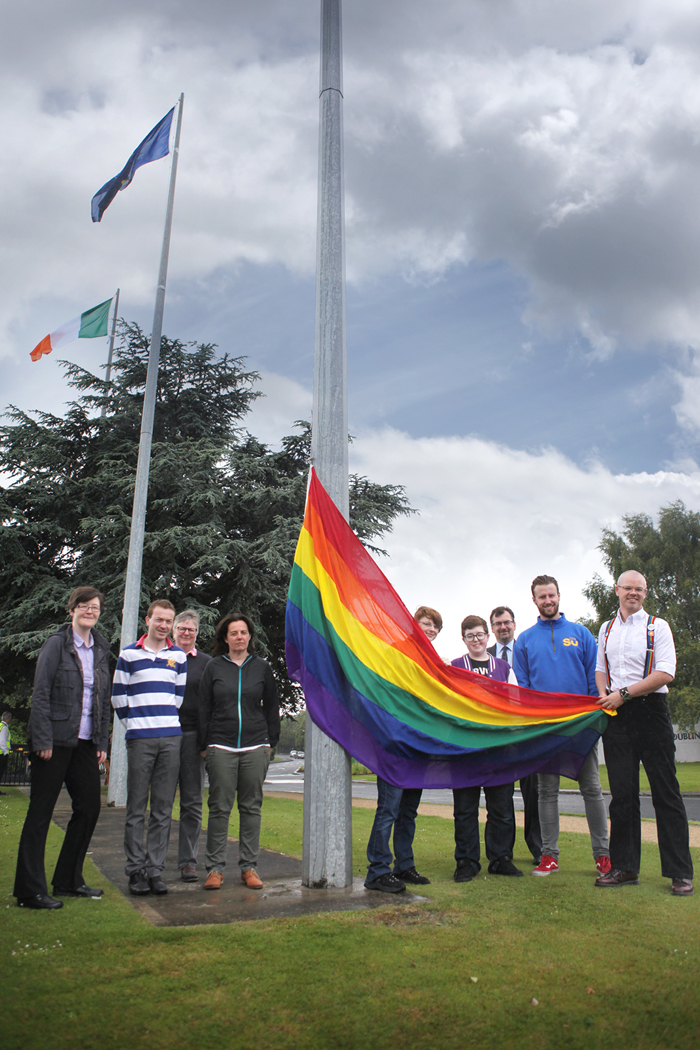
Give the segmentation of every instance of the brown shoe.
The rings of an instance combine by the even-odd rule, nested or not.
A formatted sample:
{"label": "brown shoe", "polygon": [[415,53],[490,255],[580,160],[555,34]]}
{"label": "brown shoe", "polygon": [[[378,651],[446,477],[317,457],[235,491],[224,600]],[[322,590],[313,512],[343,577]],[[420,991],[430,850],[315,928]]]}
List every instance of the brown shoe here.
{"label": "brown shoe", "polygon": [[250,889],[260,889],[263,887],[263,883],[253,867],[242,872],[241,877],[243,883]]}
{"label": "brown shoe", "polygon": [[221,888],[224,878],[222,874],[216,870],[212,870],[208,875],[203,888],[206,890],[217,890]]}
{"label": "brown shoe", "polygon": [[694,892],[693,883],[691,879],[685,878],[672,879],[672,886],[671,891],[672,895],[683,896],[691,896]]}
{"label": "brown shoe", "polygon": [[596,879],[594,885],[598,887],[616,887],[626,885],[639,885],[638,873],[624,872],[617,869],[614,869]]}
{"label": "brown shoe", "polygon": [[200,879],[197,873],[195,864],[186,864],[181,869],[181,880],[185,882],[196,882]]}

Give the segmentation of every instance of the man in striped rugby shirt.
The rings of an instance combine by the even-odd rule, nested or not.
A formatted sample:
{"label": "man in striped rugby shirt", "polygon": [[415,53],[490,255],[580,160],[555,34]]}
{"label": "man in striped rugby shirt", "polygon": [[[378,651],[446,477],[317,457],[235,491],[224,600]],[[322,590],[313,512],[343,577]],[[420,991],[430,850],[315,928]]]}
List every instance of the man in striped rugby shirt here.
{"label": "man in striped rugby shirt", "polygon": [[[172,809],[178,779],[182,733],[178,713],[183,700],[187,674],[187,655],[169,640],[176,610],[168,600],[156,600],[150,605],[145,620],[148,631],[134,645],[128,646],[120,653],[113,681],[112,704],[125,729],[128,764],[125,835],[126,871],[130,892],[135,895],[168,893],[167,886],[162,877],[169,840]],[[146,848],[143,848],[143,829],[150,790],[150,810]]]}

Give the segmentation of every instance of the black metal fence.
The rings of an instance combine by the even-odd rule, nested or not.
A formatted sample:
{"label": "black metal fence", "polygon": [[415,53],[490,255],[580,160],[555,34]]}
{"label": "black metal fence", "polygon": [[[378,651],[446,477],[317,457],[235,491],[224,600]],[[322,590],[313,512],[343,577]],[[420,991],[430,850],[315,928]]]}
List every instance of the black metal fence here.
{"label": "black metal fence", "polygon": [[3,774],[0,778],[0,785],[11,786],[20,786],[29,785],[30,781],[28,761],[28,751],[14,750],[8,755]]}

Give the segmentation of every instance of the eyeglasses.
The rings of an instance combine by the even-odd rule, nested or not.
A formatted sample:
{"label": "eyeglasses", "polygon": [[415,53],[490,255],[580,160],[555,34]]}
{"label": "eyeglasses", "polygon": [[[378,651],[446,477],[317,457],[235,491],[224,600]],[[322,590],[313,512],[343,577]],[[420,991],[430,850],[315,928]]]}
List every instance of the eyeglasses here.
{"label": "eyeglasses", "polygon": [[98,603],[97,605],[92,604],[78,603],[75,608],[81,613],[88,612],[93,612],[99,614],[101,611],[101,607]]}
{"label": "eyeglasses", "polygon": [[506,620],[492,621],[491,624],[492,627],[502,627],[500,626],[509,627],[515,625],[515,621],[511,619]]}
{"label": "eyeglasses", "polygon": [[175,629],[178,633],[197,634],[197,629],[193,627],[184,627],[179,625]]}
{"label": "eyeglasses", "polygon": [[481,641],[489,637],[487,633],[481,632],[474,634],[467,634],[463,635],[465,642]]}

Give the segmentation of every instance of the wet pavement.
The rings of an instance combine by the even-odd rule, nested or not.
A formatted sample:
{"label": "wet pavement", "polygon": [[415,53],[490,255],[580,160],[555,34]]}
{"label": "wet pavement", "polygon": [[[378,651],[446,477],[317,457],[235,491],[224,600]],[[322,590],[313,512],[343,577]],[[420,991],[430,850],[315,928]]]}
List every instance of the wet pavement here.
{"label": "wet pavement", "polygon": [[[177,863],[178,822],[173,820],[169,851],[163,876],[169,888],[168,895],[137,897],[130,895],[124,869],[123,837],[125,809],[103,807],[91,844],[89,855],[98,869],[129,901],[135,909],[156,926],[187,926],[205,924],[224,924],[241,921],[306,915],[334,911],[351,911],[390,905],[398,906],[427,900],[413,893],[389,894],[365,890],[361,879],[355,879],[351,889],[308,889],[301,884],[302,860],[262,849],[257,870],[264,884],[263,890],[250,890],[240,881],[240,872],[235,860],[238,854],[238,841],[229,837],[229,858],[235,862],[227,867],[223,887],[217,891],[203,891],[205,873],[202,866],[199,883],[185,883],[181,881]],[[65,831],[70,816],[70,799],[64,788],[54,812],[54,822]],[[205,844],[203,835],[200,840],[199,857],[203,857]]]}

